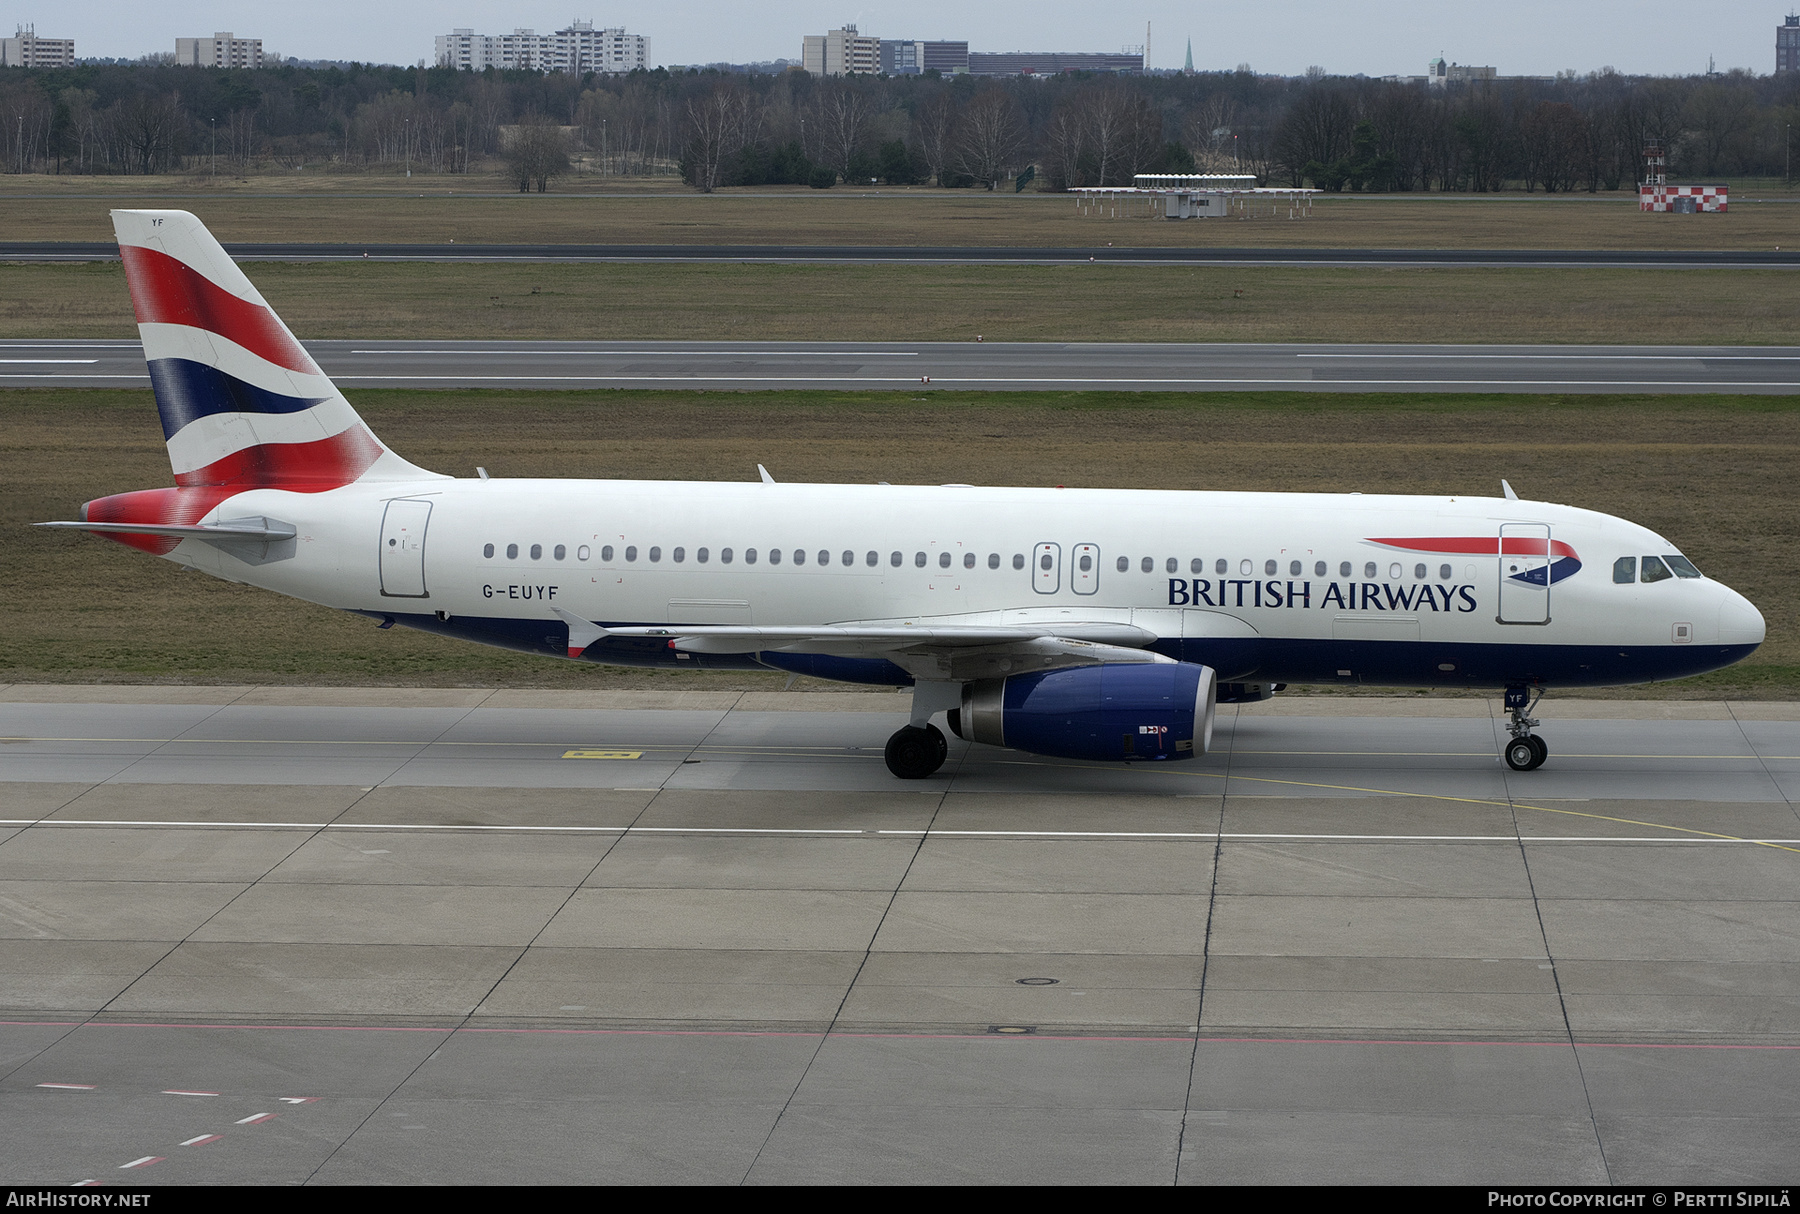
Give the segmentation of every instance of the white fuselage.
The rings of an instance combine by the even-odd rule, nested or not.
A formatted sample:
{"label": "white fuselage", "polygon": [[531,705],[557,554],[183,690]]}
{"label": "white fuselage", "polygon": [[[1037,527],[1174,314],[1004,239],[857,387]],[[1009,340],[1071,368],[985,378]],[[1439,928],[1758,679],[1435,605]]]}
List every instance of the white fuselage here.
{"label": "white fuselage", "polygon": [[[313,495],[259,488],[226,500],[205,521],[264,515],[297,528],[290,555],[253,564],[205,542],[184,541],[169,557],[220,576],[319,603],[491,641],[499,621],[531,647],[558,650],[559,609],[602,624],[801,625],[928,621],[949,624],[1115,622],[1145,627],[1185,661],[1220,653],[1219,677],[1294,681],[1439,682],[1467,684],[1644,682],[1727,665],[1762,641],[1762,617],[1742,596],[1708,577],[1614,581],[1615,560],[1679,553],[1666,539],[1628,521],[1569,506],[1499,498],[642,481],[434,480],[412,484],[360,483]],[[1517,561],[1495,539],[1508,534],[1542,535],[1580,564],[1522,583]]]}

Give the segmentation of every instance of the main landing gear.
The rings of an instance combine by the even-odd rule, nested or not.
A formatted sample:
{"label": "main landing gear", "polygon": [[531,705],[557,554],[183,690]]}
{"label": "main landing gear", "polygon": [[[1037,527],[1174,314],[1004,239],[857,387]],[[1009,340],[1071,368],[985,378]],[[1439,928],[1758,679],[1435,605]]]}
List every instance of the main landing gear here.
{"label": "main landing gear", "polygon": [[1541,722],[1527,715],[1536,702],[1530,698],[1530,689],[1525,687],[1508,687],[1505,693],[1505,705],[1511,718],[1507,727],[1513,738],[1503,749],[1503,755],[1508,766],[1515,771],[1530,771],[1542,766],[1547,757],[1547,746],[1542,738],[1530,731]]}
{"label": "main landing gear", "polygon": [[924,779],[935,773],[947,759],[948,746],[945,736],[929,719],[938,711],[959,711],[962,701],[962,684],[950,681],[921,679],[914,683],[910,723],[893,734],[887,742],[884,753],[885,761],[892,774],[901,779]]}
{"label": "main landing gear", "polygon": [[888,767],[892,774],[901,779],[924,779],[935,773],[946,760],[948,750],[947,739],[935,725],[927,724],[922,727],[910,725],[902,728],[890,737],[886,745],[884,755]]}

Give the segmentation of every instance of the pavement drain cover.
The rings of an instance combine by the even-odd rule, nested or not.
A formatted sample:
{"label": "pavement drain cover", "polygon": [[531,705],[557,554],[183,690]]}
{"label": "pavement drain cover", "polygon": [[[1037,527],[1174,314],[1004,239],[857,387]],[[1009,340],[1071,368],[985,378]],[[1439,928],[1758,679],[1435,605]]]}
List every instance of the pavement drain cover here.
{"label": "pavement drain cover", "polygon": [[1045,986],[1058,984],[1060,980],[1054,978],[1042,977],[1029,977],[1016,980],[1016,984],[1031,986]]}
{"label": "pavement drain cover", "polygon": [[1037,1026],[1003,1025],[990,1025],[987,1030],[989,1034],[1006,1035],[1021,1035],[1036,1034]]}

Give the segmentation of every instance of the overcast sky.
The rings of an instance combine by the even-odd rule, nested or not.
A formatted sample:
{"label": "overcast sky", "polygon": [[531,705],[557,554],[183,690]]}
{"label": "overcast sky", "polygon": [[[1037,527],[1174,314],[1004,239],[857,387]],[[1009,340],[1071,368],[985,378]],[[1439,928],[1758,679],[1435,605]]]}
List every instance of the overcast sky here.
{"label": "overcast sky", "polygon": [[1296,75],[1314,64],[1338,74],[1420,74],[1431,57],[1497,67],[1501,73],[1538,75],[1611,66],[1632,74],[1689,74],[1706,70],[1709,54],[1721,70],[1743,66],[1765,75],[1773,70],[1773,32],[1788,10],[1785,5],[1734,0],[1522,0],[1476,4],[1460,0],[1264,0],[1238,5],[1148,0],[1131,9],[1084,0],[956,0],[917,0],[859,5],[808,0],[671,0],[569,9],[576,0],[319,0],[283,4],[190,0],[138,5],[111,0],[64,0],[49,4],[5,0],[0,29],[33,22],[40,36],[75,37],[80,56],[128,56],[174,50],[174,39],[226,30],[264,40],[265,50],[307,58],[409,63],[433,55],[433,36],[459,26],[500,33],[522,26],[547,33],[577,18],[650,36],[657,64],[798,58],[802,36],[853,22],[864,33],[891,38],[968,40],[973,50],[1112,51],[1144,43],[1146,21],[1153,22],[1152,67],[1180,68],[1190,36],[1199,70],[1229,69],[1246,62],[1258,71]]}

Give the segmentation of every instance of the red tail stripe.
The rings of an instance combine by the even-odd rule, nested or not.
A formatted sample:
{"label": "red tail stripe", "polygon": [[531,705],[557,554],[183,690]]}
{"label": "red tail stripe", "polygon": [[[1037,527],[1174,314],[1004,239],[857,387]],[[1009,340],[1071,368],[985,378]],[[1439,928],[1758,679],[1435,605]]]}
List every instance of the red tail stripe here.
{"label": "red tail stripe", "polygon": [[262,486],[304,492],[320,492],[356,481],[384,452],[367,428],[359,424],[329,438],[306,443],[266,443],[250,446],[205,466],[175,476],[179,486],[234,485],[239,489]]}
{"label": "red tail stripe", "polygon": [[308,374],[321,374],[315,363],[268,308],[245,300],[221,288],[190,267],[158,250],[124,244],[121,249],[137,321],[189,326],[218,334],[282,367]]}
{"label": "red tail stripe", "polygon": [[[1546,541],[1540,538],[1528,537],[1506,537],[1504,549],[1500,547],[1500,537],[1477,537],[1371,538],[1369,542],[1414,551],[1462,555],[1496,555],[1502,552],[1514,555],[1546,555]],[[1575,550],[1563,541],[1549,540],[1548,555],[1556,557],[1577,557]]]}

